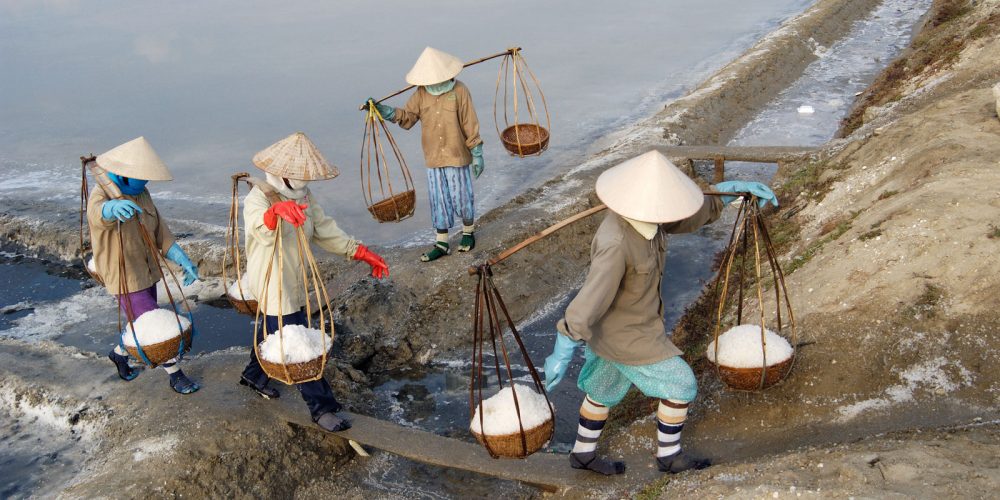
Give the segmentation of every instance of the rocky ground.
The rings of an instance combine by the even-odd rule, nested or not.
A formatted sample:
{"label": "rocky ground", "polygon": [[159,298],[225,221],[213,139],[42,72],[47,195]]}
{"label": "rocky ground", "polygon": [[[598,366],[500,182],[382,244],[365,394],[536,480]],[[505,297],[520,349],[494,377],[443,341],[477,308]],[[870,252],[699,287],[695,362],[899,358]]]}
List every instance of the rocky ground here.
{"label": "rocky ground", "polygon": [[[997,168],[1000,155],[1000,128],[990,87],[1000,79],[1000,1],[938,1],[912,48],[878,80],[845,125],[844,136],[807,161],[782,165],[779,175],[782,209],[770,217],[803,340],[792,376],[761,395],[726,391],[700,358],[707,337],[707,297],[687,315],[677,333],[699,374],[701,393],[685,437],[692,450],[721,459],[721,465],[649,485],[613,487],[601,495],[647,494],[750,497],[773,496],[986,496],[997,489],[997,420],[1000,377],[995,373],[1000,319],[995,303],[1000,289]],[[284,404],[302,412],[294,393],[277,407],[252,398],[231,383],[208,387],[176,413],[162,373],[146,373],[121,392],[103,360],[51,344],[0,343],[0,371],[5,392],[15,395],[4,407],[32,418],[46,412],[90,458],[65,493],[70,496],[218,493],[229,496],[308,496],[351,491],[352,478],[364,472],[343,441],[288,421]],[[418,366],[438,356],[461,357],[467,344],[474,282],[463,270],[557,220],[594,204],[593,180],[602,169],[651,147],[727,140],[751,112],[784,84],[761,75],[799,71],[813,58],[812,43],[827,44],[875,3],[824,0],[651,120],[614,138],[613,146],[575,170],[527,192],[481,219],[479,248],[470,255],[456,254],[429,266],[416,262],[421,249],[389,249],[394,279],[378,282],[363,277],[363,267],[331,259],[322,267],[338,308],[338,358],[329,371],[340,392],[358,394],[350,403],[363,412],[369,379],[393,369]],[[517,320],[580,283],[596,221],[587,221],[556,234],[505,262],[497,280]],[[652,424],[647,403],[635,398],[618,410],[605,446],[611,454],[632,456],[652,446]],[[62,258],[72,253],[73,233],[55,236],[0,214],[0,231],[5,241]],[[243,354],[221,353],[192,361],[196,376],[234,381]],[[219,248],[202,242],[194,250],[207,273],[218,269]],[[279,468],[284,476],[272,484],[251,480]]]}

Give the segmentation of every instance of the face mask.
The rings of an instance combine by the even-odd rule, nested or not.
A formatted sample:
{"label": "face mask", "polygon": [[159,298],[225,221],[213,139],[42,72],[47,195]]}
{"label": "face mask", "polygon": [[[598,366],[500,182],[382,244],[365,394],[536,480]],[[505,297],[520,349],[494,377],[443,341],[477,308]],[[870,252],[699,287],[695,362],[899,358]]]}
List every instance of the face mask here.
{"label": "face mask", "polygon": [[432,85],[428,85],[424,86],[425,90],[429,93],[436,96],[443,94],[453,89],[455,85],[455,79],[450,79],[450,80]]}
{"label": "face mask", "polygon": [[309,181],[292,179],[284,179],[290,188],[296,190],[300,190],[304,188],[308,185]]}
{"label": "face mask", "polygon": [[123,177],[109,172],[108,175],[111,180],[117,185],[123,194],[132,195],[137,195],[142,193],[148,181],[144,180]]}

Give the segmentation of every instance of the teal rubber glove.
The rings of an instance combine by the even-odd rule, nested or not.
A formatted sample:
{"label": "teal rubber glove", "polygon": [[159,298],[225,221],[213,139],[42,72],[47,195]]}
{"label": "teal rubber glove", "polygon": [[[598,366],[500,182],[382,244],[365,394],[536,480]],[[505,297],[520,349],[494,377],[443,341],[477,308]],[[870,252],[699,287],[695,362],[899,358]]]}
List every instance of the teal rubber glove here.
{"label": "teal rubber glove", "polygon": [[477,178],[481,175],[484,170],[485,166],[482,150],[482,142],[473,147],[470,151],[473,157],[472,164],[472,170],[475,178]]}
{"label": "teal rubber glove", "polygon": [[199,278],[197,268],[190,260],[186,254],[176,242],[168,250],[165,257],[184,269],[185,276],[182,285],[187,286],[191,284]]}
{"label": "teal rubber glove", "polygon": [[582,341],[577,341],[557,332],[552,354],[546,357],[544,364],[546,391],[551,391],[555,386],[559,384],[565,375],[576,348],[582,345]]}
{"label": "teal rubber glove", "polygon": [[[758,204],[761,209],[769,203],[778,208],[779,204],[777,197],[769,187],[759,182],[737,181],[726,181],[720,183],[715,186],[715,190],[720,192],[735,193],[741,193],[748,192],[759,198]],[[727,204],[733,201],[739,197],[737,194],[733,196],[722,196],[722,201]]]}
{"label": "teal rubber glove", "polygon": [[374,103],[377,111],[384,119],[389,121],[393,121],[395,116],[395,108],[391,106],[386,105],[375,102],[374,97],[369,97],[365,103],[362,107],[364,110],[368,110],[370,105]]}
{"label": "teal rubber glove", "polygon": [[137,204],[130,200],[122,199],[114,199],[103,203],[101,211],[102,217],[106,220],[112,220],[116,219],[123,222],[131,218],[137,213],[142,213],[142,209]]}

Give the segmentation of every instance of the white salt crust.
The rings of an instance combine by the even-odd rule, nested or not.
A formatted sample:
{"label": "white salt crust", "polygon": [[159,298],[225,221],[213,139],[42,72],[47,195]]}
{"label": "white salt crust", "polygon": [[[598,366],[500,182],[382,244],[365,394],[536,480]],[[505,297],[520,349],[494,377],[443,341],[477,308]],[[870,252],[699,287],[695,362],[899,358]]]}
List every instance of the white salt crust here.
{"label": "white salt crust", "polygon": [[273,363],[282,363],[282,344],[285,363],[299,363],[309,361],[322,356],[324,352],[324,348],[329,349],[331,345],[330,339],[324,332],[301,325],[284,325],[280,331],[269,335],[259,344],[259,354],[261,358]]}
{"label": "white salt crust", "polygon": [[228,287],[227,294],[231,297],[237,300],[257,300],[255,296],[250,289],[247,276],[243,275],[242,279],[239,282],[235,281]]}
{"label": "white salt crust", "polygon": [[[495,436],[519,433],[518,413],[515,407],[511,386],[507,386],[491,397],[483,401],[482,405],[483,413],[483,425],[480,427],[480,411],[478,404],[470,424],[470,429],[476,433]],[[545,396],[522,384],[515,384],[518,403],[520,410],[521,422],[525,431],[540,426],[550,419],[551,414],[546,402]],[[486,428],[485,434],[481,429]]]}
{"label": "white salt crust", "polygon": [[[139,316],[134,322],[136,336],[132,334],[132,325],[126,324],[125,332],[122,336],[125,346],[135,347],[135,337],[138,337],[140,345],[146,346],[166,341],[180,336],[182,330],[190,326],[190,321],[184,315],[176,316],[173,310],[161,308],[149,311]],[[181,324],[181,329],[178,328],[178,318]]]}
{"label": "white salt crust", "polygon": [[[733,327],[719,336],[719,364],[733,368],[759,368],[764,366],[763,351],[761,344],[760,325],[745,324]],[[786,339],[768,329],[765,334],[767,366],[771,366],[789,359],[793,353],[792,347]],[[715,340],[708,345],[706,353],[709,361],[715,362]]]}

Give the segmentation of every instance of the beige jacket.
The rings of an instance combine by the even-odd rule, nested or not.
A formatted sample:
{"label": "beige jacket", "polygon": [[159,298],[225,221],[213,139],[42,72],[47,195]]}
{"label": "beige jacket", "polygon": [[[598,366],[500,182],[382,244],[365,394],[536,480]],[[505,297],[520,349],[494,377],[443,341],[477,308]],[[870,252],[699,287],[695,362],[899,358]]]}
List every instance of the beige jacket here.
{"label": "beige jacket", "polygon": [[[263,224],[263,215],[271,205],[261,188],[255,187],[248,193],[244,201],[245,246],[246,250],[248,283],[264,314],[275,316],[291,314],[305,306],[306,298],[303,280],[303,266],[294,229],[290,224],[279,218],[279,225],[273,232]],[[346,234],[331,217],[327,216],[308,191],[304,202],[309,204],[305,212],[308,218],[302,226],[306,242],[314,242],[324,250],[351,258],[361,243]],[[278,256],[274,254],[274,263],[269,281],[266,304],[263,300],[263,286],[276,241],[276,234],[280,231],[282,240],[282,275],[278,276]],[[309,270],[305,268],[305,275],[310,277]],[[288,200],[285,196],[278,194],[282,200]],[[278,298],[280,286],[281,292],[280,304]]]}
{"label": "beige jacket", "polygon": [[718,219],[724,206],[718,197],[706,196],[702,208],[694,215],[681,221],[661,225],[658,234],[648,241],[619,215],[609,211],[596,233],[591,247],[591,266],[583,287],[567,307],[564,319],[556,325],[559,332],[576,340],[584,340],[593,352],[602,358],[628,365],[644,365],[654,363],[681,354],[680,350],[672,344],[665,329],[660,291],[666,251],[666,234],[691,232]]}
{"label": "beige jacket", "polygon": [[[118,219],[106,220],[101,215],[103,204],[110,199],[103,189],[95,185],[88,200],[87,215],[95,268],[110,293],[115,295],[122,294],[119,261],[120,256],[124,255],[127,291],[134,292],[154,286],[162,277],[156,256],[151,253],[141,233],[135,217],[119,224]],[[136,196],[123,195],[123,199],[134,201],[143,211],[138,217],[161,254],[164,256],[175,240],[166,223],[159,214],[148,191],[146,190]],[[120,226],[121,230],[123,254],[120,249],[118,233]]]}
{"label": "beige jacket", "polygon": [[479,130],[479,123],[468,88],[461,82],[456,80],[454,88],[446,93],[436,96],[429,93],[423,87],[419,86],[403,108],[396,108],[393,120],[406,130],[414,126],[418,121],[422,121],[422,145],[427,167],[463,166],[471,164],[472,158],[469,150],[482,142]]}

